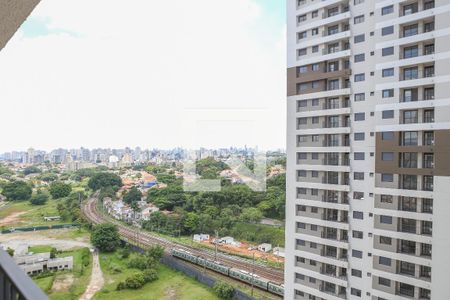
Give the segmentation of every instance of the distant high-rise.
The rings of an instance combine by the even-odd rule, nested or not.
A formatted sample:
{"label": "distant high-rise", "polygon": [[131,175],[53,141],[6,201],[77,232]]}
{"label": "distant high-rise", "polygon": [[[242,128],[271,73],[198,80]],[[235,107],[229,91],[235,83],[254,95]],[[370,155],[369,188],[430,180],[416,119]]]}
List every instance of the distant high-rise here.
{"label": "distant high-rise", "polygon": [[288,0],[288,66],[287,70],[288,144],[285,299],[369,299],[373,300],[448,299],[450,276],[450,139],[450,2],[442,0],[322,0]]}

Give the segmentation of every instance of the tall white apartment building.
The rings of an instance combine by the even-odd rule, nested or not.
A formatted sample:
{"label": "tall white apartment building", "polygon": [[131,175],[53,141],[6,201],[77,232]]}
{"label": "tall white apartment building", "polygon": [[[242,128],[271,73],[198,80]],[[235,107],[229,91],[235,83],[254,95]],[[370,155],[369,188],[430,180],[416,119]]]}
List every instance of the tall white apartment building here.
{"label": "tall white apartment building", "polygon": [[288,152],[285,287],[285,299],[356,299],[389,300],[424,299],[443,300],[450,298],[450,0],[287,0],[288,44],[287,128]]}

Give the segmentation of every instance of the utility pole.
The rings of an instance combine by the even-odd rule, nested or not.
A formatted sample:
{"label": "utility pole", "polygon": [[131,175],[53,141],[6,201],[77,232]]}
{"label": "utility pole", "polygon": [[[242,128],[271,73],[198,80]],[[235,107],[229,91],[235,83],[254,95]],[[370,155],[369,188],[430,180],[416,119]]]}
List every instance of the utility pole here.
{"label": "utility pole", "polygon": [[254,292],[254,280],[255,264],[255,254],[253,251],[252,259],[253,257],[252,262],[252,266],[251,283],[251,295],[253,298]]}

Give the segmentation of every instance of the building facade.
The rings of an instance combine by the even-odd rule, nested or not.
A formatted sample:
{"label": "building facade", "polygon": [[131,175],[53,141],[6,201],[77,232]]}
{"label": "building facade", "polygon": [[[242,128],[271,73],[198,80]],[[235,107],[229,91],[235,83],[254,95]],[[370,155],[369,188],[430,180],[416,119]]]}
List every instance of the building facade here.
{"label": "building facade", "polygon": [[369,299],[374,300],[449,299],[446,283],[450,282],[450,235],[446,232],[450,225],[450,0],[287,0],[288,45],[287,88],[287,147],[288,151],[285,286],[285,299]]}

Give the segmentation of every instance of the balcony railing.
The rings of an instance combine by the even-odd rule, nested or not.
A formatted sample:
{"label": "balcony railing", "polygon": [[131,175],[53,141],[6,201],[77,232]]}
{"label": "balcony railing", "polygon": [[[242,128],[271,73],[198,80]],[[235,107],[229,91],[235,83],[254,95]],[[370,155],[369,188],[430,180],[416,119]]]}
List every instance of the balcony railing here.
{"label": "balcony railing", "polygon": [[0,249],[0,299],[5,300],[48,300],[48,298],[30,278],[23,270],[21,270],[6,252]]}

